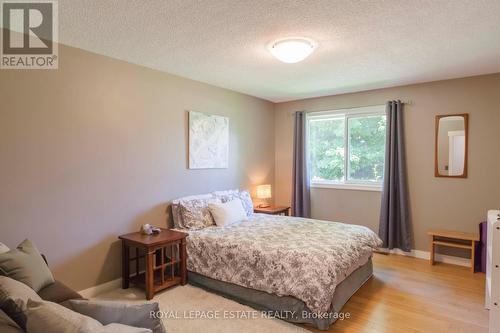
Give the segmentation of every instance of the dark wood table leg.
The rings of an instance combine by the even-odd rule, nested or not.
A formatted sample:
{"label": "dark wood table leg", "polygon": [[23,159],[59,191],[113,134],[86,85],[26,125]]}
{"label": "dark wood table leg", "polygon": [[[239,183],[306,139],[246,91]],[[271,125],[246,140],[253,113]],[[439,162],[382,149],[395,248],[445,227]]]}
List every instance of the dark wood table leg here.
{"label": "dark wood table leg", "polygon": [[129,268],[130,261],[129,260],[129,247],[124,240],[123,242],[122,240],[122,289],[128,289],[129,287],[129,279],[130,275]]}
{"label": "dark wood table leg", "polygon": [[181,263],[180,267],[181,273],[181,285],[185,285],[187,282],[187,269],[186,265],[187,259],[186,245],[186,241],[185,238],[181,240],[180,249],[180,259]]}
{"label": "dark wood table leg", "polygon": [[146,298],[147,300],[151,300],[153,298],[154,294],[154,269],[155,251],[147,248],[146,261],[145,286],[146,292]]}

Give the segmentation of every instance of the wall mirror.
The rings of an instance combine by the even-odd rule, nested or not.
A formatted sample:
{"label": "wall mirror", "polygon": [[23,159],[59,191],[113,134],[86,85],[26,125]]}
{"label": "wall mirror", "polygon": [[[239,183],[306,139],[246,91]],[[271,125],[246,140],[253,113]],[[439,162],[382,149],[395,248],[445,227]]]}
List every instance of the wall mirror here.
{"label": "wall mirror", "polygon": [[435,152],[435,177],[442,177],[467,178],[468,135],[468,114],[455,114],[453,115],[440,115],[436,116],[436,129]]}

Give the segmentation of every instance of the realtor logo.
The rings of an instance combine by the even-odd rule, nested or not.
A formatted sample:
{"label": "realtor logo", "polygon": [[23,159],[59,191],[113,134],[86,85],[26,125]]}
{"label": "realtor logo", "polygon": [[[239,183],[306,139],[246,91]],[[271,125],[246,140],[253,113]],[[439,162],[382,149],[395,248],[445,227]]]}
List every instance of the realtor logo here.
{"label": "realtor logo", "polygon": [[57,8],[57,2],[48,0],[41,0],[37,1],[1,1],[1,18],[2,36],[0,69],[58,69],[58,48],[57,39],[58,35]]}

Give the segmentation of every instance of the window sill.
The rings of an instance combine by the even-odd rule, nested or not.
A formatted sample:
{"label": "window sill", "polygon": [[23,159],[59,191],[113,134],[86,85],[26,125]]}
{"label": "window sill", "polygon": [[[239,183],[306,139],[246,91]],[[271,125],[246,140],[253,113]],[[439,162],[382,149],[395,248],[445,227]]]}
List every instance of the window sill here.
{"label": "window sill", "polygon": [[382,185],[372,184],[344,184],[324,183],[311,183],[311,188],[328,188],[332,189],[349,190],[373,191],[377,192],[381,192],[382,190]]}

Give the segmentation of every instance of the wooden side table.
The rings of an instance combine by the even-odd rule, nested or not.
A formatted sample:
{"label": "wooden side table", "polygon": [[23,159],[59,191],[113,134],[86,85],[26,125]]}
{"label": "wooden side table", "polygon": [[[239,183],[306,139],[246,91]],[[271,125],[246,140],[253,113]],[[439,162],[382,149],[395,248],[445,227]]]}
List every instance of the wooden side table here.
{"label": "wooden side table", "polygon": [[[152,299],[155,293],[162,290],[178,284],[184,285],[187,283],[186,250],[186,233],[165,229],[161,229],[161,233],[154,235],[145,235],[139,232],[131,233],[119,236],[122,242],[122,288],[127,290],[130,282],[145,289],[147,301]],[[135,267],[134,274],[130,275],[133,262]],[[133,257],[129,256],[132,249],[135,253]],[[145,264],[141,265],[141,258]]]}
{"label": "wooden side table", "polygon": [[262,208],[258,207],[254,207],[254,212],[257,213],[261,213],[273,215],[280,215],[289,216],[289,211],[290,207],[286,206],[269,206],[271,207]]}
{"label": "wooden side table", "polygon": [[437,230],[433,229],[428,231],[428,235],[431,236],[430,253],[430,264],[433,265],[435,261],[435,249],[436,245],[441,246],[452,247],[456,248],[467,249],[471,251],[471,269],[474,274],[475,262],[475,248],[476,242],[480,240],[480,237],[478,233],[470,233],[446,230]]}

